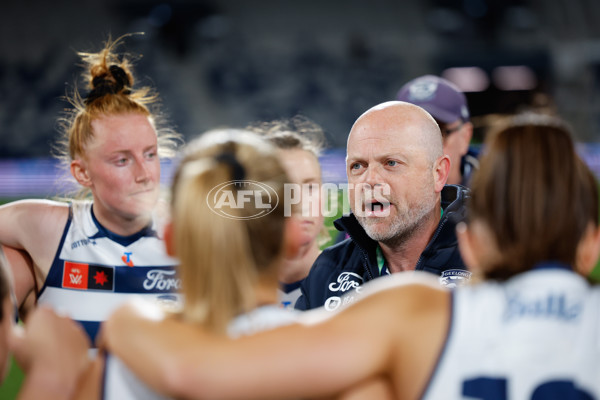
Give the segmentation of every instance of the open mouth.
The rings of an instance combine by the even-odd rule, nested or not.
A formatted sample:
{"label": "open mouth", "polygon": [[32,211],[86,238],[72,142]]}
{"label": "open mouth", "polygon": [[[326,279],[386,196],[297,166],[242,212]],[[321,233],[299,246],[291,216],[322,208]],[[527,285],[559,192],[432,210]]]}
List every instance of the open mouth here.
{"label": "open mouth", "polygon": [[374,200],[365,203],[365,210],[366,216],[383,217],[389,215],[390,207],[390,203],[385,201],[380,201]]}

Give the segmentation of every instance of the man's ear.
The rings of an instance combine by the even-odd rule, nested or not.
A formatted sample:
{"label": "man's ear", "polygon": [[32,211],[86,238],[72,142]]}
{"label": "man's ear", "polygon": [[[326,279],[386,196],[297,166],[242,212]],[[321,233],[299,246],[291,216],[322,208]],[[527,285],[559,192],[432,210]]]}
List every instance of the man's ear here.
{"label": "man's ear", "polygon": [[164,229],[163,234],[165,244],[166,254],[172,257],[175,257],[174,240],[174,230],[172,221],[170,221],[165,225]]}
{"label": "man's ear", "polygon": [[81,159],[77,159],[72,161],[70,167],[72,176],[74,177],[79,184],[85,187],[90,187],[92,184],[92,182],[85,164]]}
{"label": "man's ear", "polygon": [[434,165],[433,173],[434,173],[435,192],[437,193],[441,192],[448,179],[450,168],[450,159],[448,155],[444,155],[437,159]]}

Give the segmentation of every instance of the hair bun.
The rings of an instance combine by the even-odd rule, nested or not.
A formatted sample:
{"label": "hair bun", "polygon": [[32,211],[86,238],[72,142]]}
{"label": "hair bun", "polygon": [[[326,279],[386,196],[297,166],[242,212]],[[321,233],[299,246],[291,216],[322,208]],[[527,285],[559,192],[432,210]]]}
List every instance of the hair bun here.
{"label": "hair bun", "polygon": [[108,68],[117,85],[116,90],[117,93],[125,87],[129,87],[131,84],[130,80],[127,74],[124,69],[117,65],[115,63]]}
{"label": "hair bun", "polygon": [[85,103],[89,104],[99,98],[109,94],[115,94],[122,93],[126,95],[130,94],[131,90],[128,88],[130,85],[130,80],[124,69],[117,65],[115,63],[108,68],[112,79],[108,79],[107,73],[93,78],[92,83],[93,88],[85,99]]}

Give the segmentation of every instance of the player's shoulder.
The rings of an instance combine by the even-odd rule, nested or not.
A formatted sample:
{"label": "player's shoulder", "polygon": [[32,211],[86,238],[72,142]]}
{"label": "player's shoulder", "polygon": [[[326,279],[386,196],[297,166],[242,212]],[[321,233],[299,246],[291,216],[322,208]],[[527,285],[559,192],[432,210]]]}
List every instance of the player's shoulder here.
{"label": "player's shoulder", "polygon": [[414,314],[421,314],[425,312],[429,309],[433,312],[437,312],[441,306],[448,304],[450,302],[451,292],[440,285],[438,279],[430,274],[418,271],[408,271],[410,272],[397,273],[366,282],[361,288],[361,295],[362,299],[375,303],[381,304],[382,307],[389,307],[385,304],[393,305],[394,313],[398,314],[404,314],[408,317]]}
{"label": "player's shoulder", "polygon": [[58,226],[64,226],[69,214],[69,204],[65,202],[51,200],[35,199],[27,199],[13,202],[4,205],[3,215],[7,216],[12,214],[12,218],[18,220],[20,226],[34,226],[43,229],[44,226],[51,228]]}

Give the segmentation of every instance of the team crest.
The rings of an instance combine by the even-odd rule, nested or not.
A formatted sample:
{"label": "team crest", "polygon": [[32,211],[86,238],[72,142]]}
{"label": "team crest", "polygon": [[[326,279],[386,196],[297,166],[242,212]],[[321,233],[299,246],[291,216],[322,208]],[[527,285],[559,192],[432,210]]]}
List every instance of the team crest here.
{"label": "team crest", "polygon": [[422,102],[430,100],[435,97],[436,91],[437,91],[438,83],[434,81],[426,80],[421,80],[411,85],[409,89],[409,100],[417,102]]}
{"label": "team crest", "polygon": [[439,278],[440,284],[448,288],[455,288],[461,286],[465,284],[470,280],[471,276],[471,272],[465,270],[455,269],[448,269],[450,270],[443,271]]}

